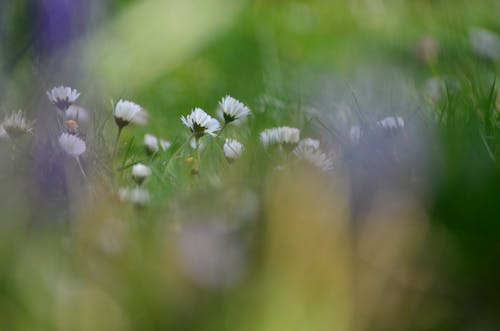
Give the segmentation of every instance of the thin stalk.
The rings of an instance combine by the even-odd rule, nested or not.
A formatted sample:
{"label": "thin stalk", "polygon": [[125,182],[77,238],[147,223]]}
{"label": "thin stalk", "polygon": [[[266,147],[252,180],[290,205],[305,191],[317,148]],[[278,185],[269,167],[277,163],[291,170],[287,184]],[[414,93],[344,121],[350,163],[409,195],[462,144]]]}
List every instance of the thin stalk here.
{"label": "thin stalk", "polygon": [[85,180],[87,180],[87,176],[82,166],[78,156],[75,157],[75,158],[78,166]]}
{"label": "thin stalk", "polygon": [[218,136],[220,136],[224,130],[226,128],[227,124],[225,121],[222,127],[219,131]]}
{"label": "thin stalk", "polygon": [[195,170],[197,174],[199,174],[201,161],[201,153],[199,139],[194,138],[196,139],[196,156],[197,156],[196,160],[197,162],[195,164],[196,168]]}
{"label": "thin stalk", "polygon": [[118,130],[114,147],[112,155],[112,156],[113,161],[116,155],[119,143],[119,141],[123,127],[119,127]]}
{"label": "thin stalk", "polygon": [[61,124],[60,111],[61,110],[56,110],[55,115],[56,113],[56,118],[58,126],[59,133],[60,132],[64,131],[63,130],[63,125]]}
{"label": "thin stalk", "polygon": [[164,171],[166,171],[171,160],[175,158],[181,151],[185,146],[187,144],[188,144],[193,137],[193,135],[192,135],[180,146],[179,147],[170,157],[167,161],[164,166]]}

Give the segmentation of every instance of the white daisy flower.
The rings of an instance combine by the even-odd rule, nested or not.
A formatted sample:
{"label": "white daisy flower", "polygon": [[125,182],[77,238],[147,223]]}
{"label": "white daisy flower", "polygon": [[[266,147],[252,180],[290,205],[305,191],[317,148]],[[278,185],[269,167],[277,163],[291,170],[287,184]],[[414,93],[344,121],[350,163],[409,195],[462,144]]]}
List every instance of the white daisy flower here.
{"label": "white daisy flower", "polygon": [[49,100],[59,109],[62,111],[66,111],[78,98],[80,94],[77,90],[72,88],[63,86],[58,86],[60,87],[55,87],[51,90],[46,92]]}
{"label": "white daisy flower", "polygon": [[89,114],[87,110],[80,106],[73,104],[66,109],[65,116],[66,120],[73,120],[83,124],[84,123],[88,123],[89,121]]}
{"label": "white daisy flower", "polygon": [[306,153],[310,151],[316,151],[320,149],[320,142],[317,140],[309,138],[301,139],[293,151],[295,155],[300,155],[304,153]]}
{"label": "white daisy flower", "polygon": [[264,146],[267,147],[271,145],[275,145],[279,144],[286,145],[294,145],[298,143],[300,139],[300,130],[296,128],[289,127],[283,126],[285,127],[277,127],[269,129],[262,131],[260,135],[260,139]]}
{"label": "white daisy flower", "polygon": [[299,141],[297,148],[302,148],[319,149],[320,147],[320,143],[318,140],[310,138],[304,138]]}
{"label": "white daisy flower", "polygon": [[223,147],[224,154],[227,160],[229,161],[233,161],[240,157],[243,152],[244,148],[242,144],[236,140],[234,139],[227,138]]}
{"label": "white daisy flower", "polygon": [[288,127],[284,126],[286,127],[278,127],[277,129],[278,139],[278,143],[288,145],[293,145],[297,144],[300,139],[300,130],[296,128]]}
{"label": "white daisy flower", "polygon": [[156,153],[161,149],[162,151],[166,151],[171,146],[171,142],[167,140],[159,139],[155,136],[150,134],[145,134],[144,139],[144,145],[149,153]]}
{"label": "white daisy flower", "polygon": [[319,141],[314,139],[306,138],[301,140],[293,152],[298,159],[305,161],[323,171],[328,171],[333,169],[333,160],[327,155],[321,151]]}
{"label": "white daisy flower", "polygon": [[119,128],[122,128],[126,126],[131,123],[140,124],[145,124],[147,121],[147,115],[142,109],[139,105],[133,102],[120,99],[117,103],[115,107],[114,115],[115,121]]}
{"label": "white daisy flower", "polygon": [[200,108],[195,108],[190,114],[185,117],[182,115],[181,119],[184,125],[188,127],[193,134],[196,139],[201,138],[204,134],[208,134],[215,137],[215,132],[220,129],[220,123],[215,119],[210,116],[204,111]]}
{"label": "white daisy flower", "polygon": [[152,173],[151,168],[141,163],[136,163],[132,168],[132,177],[136,183],[140,185],[144,182],[146,178],[148,178],[151,174]]}
{"label": "white daisy flower", "polygon": [[470,42],[474,52],[479,56],[490,59],[495,60],[500,58],[500,39],[499,35],[492,31],[480,28],[472,28],[469,32],[469,36]]}
{"label": "white daisy flower", "polygon": [[118,195],[121,201],[125,202],[129,202],[134,204],[138,206],[143,206],[147,205],[150,201],[150,196],[148,191],[140,187],[137,187],[132,189],[128,188],[120,188],[118,192]]}
{"label": "white daisy flower", "polygon": [[75,135],[73,135],[68,133],[64,133],[59,136],[59,143],[64,152],[71,156],[76,157],[77,157],[82,154],[86,151],[86,146],[85,141]]}
{"label": "white daisy flower", "polygon": [[155,153],[159,151],[159,148],[158,139],[156,136],[149,134],[145,134],[144,139],[144,146],[145,146],[147,151],[151,153]]}
{"label": "white daisy flower", "polygon": [[354,144],[358,144],[362,137],[363,136],[363,132],[360,126],[356,125],[355,125],[351,127],[349,131],[349,137],[350,141]]}
{"label": "white daisy flower", "polygon": [[163,151],[165,151],[170,148],[171,144],[171,142],[167,140],[161,139],[159,139],[159,143],[160,147],[162,150]]}
{"label": "white daisy flower", "polygon": [[432,77],[425,82],[424,91],[424,95],[428,97],[430,101],[435,102],[435,103],[440,101],[446,93],[446,84],[444,80],[442,78],[438,77]]}
{"label": "white daisy flower", "polygon": [[378,121],[377,122],[377,126],[378,126],[384,129],[389,130],[403,129],[405,125],[403,118],[390,116]]}
{"label": "white daisy flower", "polygon": [[242,123],[250,113],[250,109],[246,105],[234,98],[228,95],[223,98],[219,103],[219,107],[218,110],[219,116],[223,119],[226,124],[233,123],[237,125]]}
{"label": "white daisy flower", "polygon": [[301,160],[305,161],[317,168],[324,171],[328,171],[333,169],[333,160],[319,149],[310,147],[302,146],[302,148],[298,147],[294,150],[294,154]]}
{"label": "white daisy flower", "polygon": [[2,124],[3,129],[9,137],[13,139],[24,135],[32,132],[34,126],[26,120],[25,116],[23,111],[19,110],[20,111],[12,112],[10,115],[6,116]]}
{"label": "white daisy flower", "polygon": [[266,129],[260,133],[260,139],[262,143],[266,148],[270,145],[277,144],[278,142],[278,132],[277,128],[273,128],[269,129]]}

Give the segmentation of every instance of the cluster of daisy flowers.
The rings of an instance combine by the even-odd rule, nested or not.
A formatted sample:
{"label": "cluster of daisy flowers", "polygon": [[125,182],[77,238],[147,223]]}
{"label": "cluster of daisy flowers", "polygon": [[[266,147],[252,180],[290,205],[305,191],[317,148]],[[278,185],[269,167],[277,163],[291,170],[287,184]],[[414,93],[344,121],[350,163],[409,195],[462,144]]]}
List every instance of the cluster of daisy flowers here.
{"label": "cluster of daisy flowers", "polygon": [[[204,146],[203,137],[212,138],[220,146],[224,157],[229,164],[236,162],[243,154],[245,150],[245,145],[236,138],[227,133],[223,135],[224,130],[229,126],[241,126],[251,114],[250,108],[240,101],[228,95],[222,98],[219,102],[214,117],[196,106],[189,114],[180,117],[181,122],[188,130],[190,134],[187,141],[197,152],[193,158],[191,175],[199,175],[199,158]],[[59,86],[47,91],[47,97],[57,110],[55,114],[57,122],[58,133],[55,137],[61,151],[76,162],[84,178],[88,177],[80,160],[87,151],[86,133],[84,129],[88,123],[90,115],[87,110],[75,104],[81,93],[71,87]],[[261,145],[268,154],[275,152],[279,155],[285,156],[285,161],[295,160],[302,161],[323,171],[333,170],[333,162],[331,156],[321,150],[319,141],[311,138],[301,139],[299,128],[281,126],[265,129],[259,135]],[[153,172],[152,167],[148,165],[146,160],[132,165],[130,175],[133,185],[117,189],[119,200],[141,206],[147,205],[150,201],[150,195],[144,184]],[[116,158],[119,149],[121,132],[131,124],[146,124],[148,120],[148,114],[141,106],[131,101],[121,99],[114,105],[113,116],[117,129],[116,141],[112,154],[112,161]],[[7,115],[0,127],[0,134],[15,139],[33,133],[33,122],[28,121],[21,110]],[[148,154],[153,155],[166,151],[172,146],[171,142],[160,137],[147,133],[144,137],[144,148]]]}
{"label": "cluster of daisy flowers", "polygon": [[[80,156],[85,153],[87,148],[85,140],[85,136],[80,129],[81,124],[86,124],[89,119],[89,115],[85,109],[74,104],[80,95],[78,91],[69,87],[59,86],[47,92],[48,98],[54,106],[58,109],[57,120],[59,128],[62,132],[58,137],[58,141],[61,148],[66,154],[75,159],[84,177],[86,177],[85,172],[80,161]],[[117,138],[113,156],[115,155],[118,145],[120,136],[124,128],[132,124],[145,124],[148,119],[147,112],[139,105],[131,101],[121,99],[114,105],[113,116],[114,120],[118,128]],[[133,202],[134,204],[142,206],[147,204],[150,200],[148,191],[141,186],[151,174],[151,168],[141,163],[138,163],[133,166],[131,175],[137,186],[133,188],[123,188],[119,189],[118,194],[121,200]],[[166,150],[170,145],[169,142],[155,137],[151,135],[146,135],[145,140],[145,145],[150,152],[155,153],[160,149]]]}
{"label": "cluster of daisy flowers", "polygon": [[[322,170],[327,171],[333,169],[333,161],[326,153],[322,152],[319,145],[319,141],[308,138],[300,141],[300,129],[286,126],[276,127],[263,130],[260,134],[260,140],[265,149],[277,148],[284,152],[294,156],[298,159],[306,162]],[[228,125],[239,125],[244,122],[247,116],[251,113],[249,108],[246,105],[230,96],[226,96],[219,103],[217,113],[223,124],[199,108],[195,108],[189,115],[181,117],[183,124],[188,127],[192,134],[192,138],[195,142],[194,147],[202,146],[197,142],[203,135],[209,135],[214,137]],[[229,163],[233,162],[241,156],[244,150],[243,144],[234,138],[226,138],[223,147],[223,152]],[[306,144],[311,141],[315,141],[314,147]]]}
{"label": "cluster of daisy flowers", "polygon": [[[500,59],[500,36],[497,31],[492,30],[477,26],[471,26],[468,30],[468,47],[463,51],[469,51],[476,59],[486,63],[496,64]],[[441,75],[437,74],[428,78],[425,82],[423,88],[423,97],[433,104],[437,104],[446,99],[446,95],[450,92],[459,91],[462,87],[459,78],[448,75]],[[440,40],[432,35],[422,37],[418,40],[415,46],[415,55],[420,62],[426,64],[436,64],[442,52],[442,46]]]}
{"label": "cluster of daisy flowers", "polygon": [[131,188],[127,188],[123,187],[119,189],[118,193],[120,200],[130,202],[138,206],[144,206],[148,204],[150,200],[150,196],[148,191],[143,187],[143,184],[147,178],[151,176],[152,172],[151,168],[141,163],[137,163],[132,167],[131,174],[132,178],[137,185],[136,187]]}
{"label": "cluster of daisy flowers", "polygon": [[[333,156],[322,151],[319,140],[308,138],[300,139],[300,129],[292,127],[283,126],[266,129],[260,133],[260,141],[267,150],[278,150],[281,154],[285,153],[285,159],[290,160],[290,156],[296,160],[323,171],[328,171],[333,170]],[[279,168],[283,167],[281,164]]]}
{"label": "cluster of daisy flowers", "polygon": [[[86,110],[73,104],[81,94],[78,91],[69,87],[59,86],[47,92],[48,98],[51,102],[58,109],[57,120],[60,131],[58,138],[59,144],[62,150],[70,156],[77,157],[84,153],[86,149],[85,141],[81,137],[79,129],[80,118],[84,122],[88,122],[88,115]],[[13,140],[17,140],[24,136],[32,134],[34,129],[34,121],[29,121],[23,111],[19,110],[7,115],[4,119],[0,126],[0,134],[4,135]]]}
{"label": "cluster of daisy flowers", "polygon": [[[181,117],[182,123],[188,128],[191,133],[190,142],[191,146],[196,149],[202,149],[203,145],[199,140],[206,135],[214,137],[218,137],[228,125],[233,125],[237,126],[243,123],[250,114],[250,110],[245,104],[230,96],[225,96],[219,103],[217,110],[218,117],[222,120],[223,124],[200,108],[194,108],[190,114]],[[233,162],[241,156],[244,150],[244,145],[234,138],[226,138],[223,147],[223,151],[226,158],[229,162]]]}
{"label": "cluster of daisy flowers", "polygon": [[[300,139],[300,130],[297,128],[285,126],[264,129],[260,134],[260,142],[267,151],[275,150],[280,154],[286,154],[288,160],[290,155],[299,161],[303,161],[323,171],[328,171],[333,169],[333,163],[332,158],[321,150],[319,141],[310,138]],[[221,100],[217,113],[223,121],[222,127],[216,119],[211,117],[199,108],[194,109],[192,113],[186,117],[182,118],[183,123],[192,131],[195,140],[207,133],[214,136],[219,129],[233,123],[237,125],[241,124],[251,111],[241,102],[229,96],[227,96]],[[223,148],[224,154],[226,158],[230,163],[240,157],[244,150],[243,146],[239,141],[232,138],[226,138]],[[311,146],[310,142],[315,142]]]}
{"label": "cluster of daisy flowers", "polygon": [[[218,104],[215,117],[198,107],[194,108],[190,113],[180,118],[183,125],[188,129],[190,134],[187,141],[194,150],[198,151],[197,155],[189,157],[192,167],[191,175],[199,175],[199,157],[205,145],[202,138],[207,137],[214,139],[216,143],[220,143],[223,154],[228,163],[232,164],[242,156],[245,150],[244,144],[236,138],[223,135],[224,130],[229,126],[238,126],[244,123],[251,113],[250,108],[240,101],[230,96],[224,96]],[[333,169],[333,158],[322,150],[319,141],[311,138],[300,139],[300,129],[292,127],[283,126],[265,129],[260,134],[260,142],[266,152],[284,156],[284,161],[296,161],[301,162],[323,171],[329,171]],[[132,167],[132,177],[137,187],[120,189],[119,195],[122,200],[131,202],[137,205],[145,205],[149,200],[149,195],[142,185],[144,179],[151,175],[151,168],[143,164],[137,164]],[[140,112],[140,107],[129,102],[122,105],[127,105],[128,111],[115,112],[115,120],[118,127],[118,137],[123,127],[129,124]],[[144,145],[148,153],[152,154],[167,150],[171,146],[170,142],[147,133],[144,137]],[[284,167],[279,165],[276,169]]]}
{"label": "cluster of daisy flowers", "polygon": [[349,133],[349,138],[351,142],[356,145],[363,141],[364,138],[368,139],[373,131],[379,131],[383,133],[397,133],[403,130],[405,126],[405,122],[403,118],[399,116],[390,116],[382,119],[376,122],[374,128],[367,127],[363,128],[359,125],[355,125],[350,128]]}
{"label": "cluster of daisy flowers", "polygon": [[[217,112],[223,124],[200,108],[194,108],[190,114],[181,117],[181,122],[187,127],[191,134],[189,138],[190,146],[200,152],[203,148],[203,144],[200,139],[205,136],[218,137],[227,125],[239,125],[244,122],[246,118],[250,113],[250,109],[245,105],[239,101],[229,96],[225,96],[220,102],[218,106]],[[138,206],[144,206],[151,200],[148,191],[143,187],[144,180],[151,175],[152,171],[150,167],[141,163],[137,163],[132,167],[131,176],[136,185],[135,187],[123,188],[119,189],[119,198],[123,201],[130,202]],[[117,142],[114,153],[115,155],[119,140],[120,134],[123,128],[132,123],[136,123],[145,117],[141,113],[141,107],[134,103],[129,101],[121,101],[117,104],[114,116],[118,127]],[[154,154],[169,149],[171,145],[170,141],[158,137],[148,133],[144,137],[144,147],[149,154]],[[230,163],[234,161],[240,157],[244,150],[243,144],[233,138],[227,138],[222,147],[226,160]],[[195,162],[191,174],[198,174],[197,164],[200,162]]]}
{"label": "cluster of daisy flowers", "polygon": [[80,96],[80,92],[70,87],[62,86],[57,86],[46,92],[48,99],[57,109],[56,116],[59,130],[61,131],[58,137],[59,146],[65,154],[75,159],[83,176],[87,177],[80,161],[80,156],[86,152],[87,148],[84,135],[81,130],[81,123],[87,124],[89,120],[87,110],[74,104]]}
{"label": "cluster of daisy flowers", "polygon": [[[75,159],[83,175],[85,176],[85,172],[82,167],[79,157],[86,151],[86,144],[84,138],[80,131],[80,122],[88,122],[88,114],[86,110],[74,104],[80,95],[78,91],[69,87],[59,86],[47,91],[47,96],[49,100],[57,109],[56,117],[59,131],[57,138],[60,149],[66,154]],[[19,110],[11,113],[6,116],[0,126],[0,136],[5,136],[15,141],[20,139],[25,136],[32,136],[34,129],[34,121],[29,121],[23,111]]]}

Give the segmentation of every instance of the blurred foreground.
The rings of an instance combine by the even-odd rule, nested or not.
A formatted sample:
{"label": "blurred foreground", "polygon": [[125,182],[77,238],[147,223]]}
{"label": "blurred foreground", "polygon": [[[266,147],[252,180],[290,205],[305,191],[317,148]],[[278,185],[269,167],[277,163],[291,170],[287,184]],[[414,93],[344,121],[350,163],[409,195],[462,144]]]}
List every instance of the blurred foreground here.
{"label": "blurred foreground", "polygon": [[[496,1],[271,1],[169,0],[123,1],[43,0],[0,3],[0,107],[5,114],[0,133],[0,330],[454,330],[492,331],[500,329],[500,208],[500,102],[497,78],[500,66],[500,4]],[[225,94],[242,100],[239,111],[249,109],[248,120],[237,126],[221,113]],[[82,93],[70,102],[47,92],[58,85],[72,86]],[[211,128],[196,125],[188,115],[195,106],[205,109]],[[141,112],[138,119],[117,116],[121,99],[135,101],[124,110]],[[85,144],[83,150],[75,149],[74,141]]]}

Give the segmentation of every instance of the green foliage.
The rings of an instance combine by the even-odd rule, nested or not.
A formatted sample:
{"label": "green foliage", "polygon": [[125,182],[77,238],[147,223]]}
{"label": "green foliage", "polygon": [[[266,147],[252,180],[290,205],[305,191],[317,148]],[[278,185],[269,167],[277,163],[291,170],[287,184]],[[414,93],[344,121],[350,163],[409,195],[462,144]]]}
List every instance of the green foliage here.
{"label": "green foliage", "polygon": [[[1,139],[0,236],[0,325],[7,330],[477,330],[495,330],[500,323],[498,281],[500,249],[500,106],[498,80],[500,61],[477,56],[470,44],[469,29],[478,25],[500,34],[499,1],[240,1],[227,6],[216,0],[189,16],[193,5],[178,1],[120,1],[110,2],[106,19],[71,49],[50,78],[63,76],[64,60],[81,54],[84,71],[73,80],[82,94],[79,102],[93,113],[86,135],[87,152],[81,159],[89,178],[82,177],[74,161],[55,152],[53,115],[43,93],[47,78],[37,68],[52,62],[39,58],[30,42],[32,29],[25,0],[2,6],[1,105],[34,105],[28,114],[39,114],[33,145]],[[300,127],[302,137],[320,138],[322,147],[334,154],[335,170],[326,174],[304,165],[283,149],[264,148],[258,138],[262,130],[277,126]],[[198,106],[215,118],[218,101],[227,94],[248,105],[253,112],[242,126],[227,125],[218,137],[202,136],[200,150],[190,145],[191,132],[179,120]],[[117,132],[109,100],[130,99],[144,107],[151,118],[146,126],[126,126],[120,138],[116,155],[112,155]],[[141,206],[120,200],[119,189],[136,187],[130,169],[139,162],[151,167],[152,175],[140,186],[150,193],[151,203]],[[223,156],[224,139],[235,138],[246,146],[241,158],[231,163]],[[142,142],[146,132],[172,142],[169,149],[148,153]],[[405,129],[382,131],[376,121],[388,116],[402,116]],[[187,27],[183,30],[155,31],[154,38],[143,33],[167,17],[169,27]],[[439,45],[435,57],[420,49],[422,37],[431,37]],[[352,125],[360,125],[364,134],[361,145],[353,143],[348,133]],[[154,11],[167,5],[181,10],[177,13]],[[436,77],[437,89],[429,94],[427,81]],[[126,21],[141,16],[143,21]]]}

